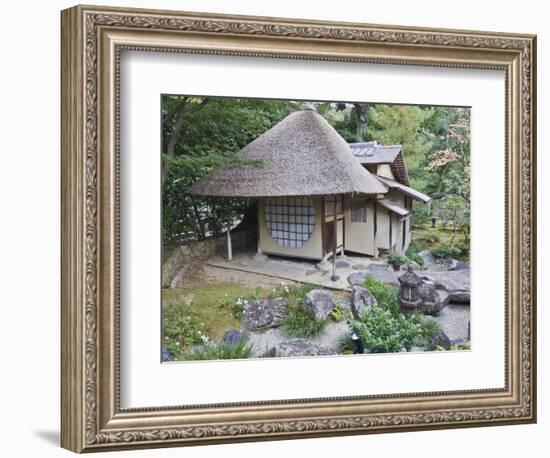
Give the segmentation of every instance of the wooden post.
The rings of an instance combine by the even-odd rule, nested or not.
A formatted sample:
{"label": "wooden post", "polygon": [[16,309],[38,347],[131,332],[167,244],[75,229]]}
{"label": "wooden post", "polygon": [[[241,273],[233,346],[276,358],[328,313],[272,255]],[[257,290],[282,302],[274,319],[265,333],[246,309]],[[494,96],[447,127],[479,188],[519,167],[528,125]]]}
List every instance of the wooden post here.
{"label": "wooden post", "polygon": [[232,261],[232,249],[231,232],[230,234],[231,228],[231,213],[229,209],[229,205],[228,203],[228,207],[227,228],[227,232],[226,230],[227,236],[227,261]]}
{"label": "wooden post", "polygon": [[336,254],[337,246],[337,222],[336,213],[334,213],[333,220],[333,247],[332,268],[332,272],[331,281],[336,281],[339,279],[336,275],[336,265],[335,267],[337,252]]}
{"label": "wooden post", "polygon": [[257,254],[261,256],[262,252],[260,240],[260,199],[257,199],[256,202],[257,222],[257,228],[256,232],[257,236]]}

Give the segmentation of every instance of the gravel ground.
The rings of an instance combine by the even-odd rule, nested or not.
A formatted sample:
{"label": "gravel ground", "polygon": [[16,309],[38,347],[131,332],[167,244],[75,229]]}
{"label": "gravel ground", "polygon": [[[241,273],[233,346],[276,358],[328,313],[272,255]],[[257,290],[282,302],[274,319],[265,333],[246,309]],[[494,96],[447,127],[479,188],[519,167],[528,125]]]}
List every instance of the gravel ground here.
{"label": "gravel ground", "polygon": [[[272,328],[263,332],[251,332],[248,341],[254,348],[254,356],[258,357],[262,355],[267,351],[280,343],[294,339],[286,335],[281,328]],[[344,332],[349,332],[349,328],[346,321],[340,322],[332,322],[328,323],[323,333],[319,336],[306,339],[314,343],[326,347],[331,350],[338,351],[338,339]]]}

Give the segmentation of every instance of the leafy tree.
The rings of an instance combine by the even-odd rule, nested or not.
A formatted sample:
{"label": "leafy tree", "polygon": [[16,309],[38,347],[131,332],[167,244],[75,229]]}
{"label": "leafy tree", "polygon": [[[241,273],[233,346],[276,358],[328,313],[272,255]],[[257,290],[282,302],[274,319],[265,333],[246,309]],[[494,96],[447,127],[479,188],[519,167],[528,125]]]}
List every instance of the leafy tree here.
{"label": "leafy tree", "polygon": [[[424,124],[433,114],[432,109],[418,106],[384,105],[373,105],[370,110],[370,116],[367,131],[367,137],[371,140],[376,140],[380,143],[386,145],[398,144],[402,145],[409,174],[412,180],[417,179],[422,183],[424,171],[422,165],[432,145],[423,130]],[[417,186],[419,190],[424,191],[423,187]]]}
{"label": "leafy tree", "polygon": [[469,110],[463,108],[437,107],[425,130],[426,135],[432,140],[433,147],[428,156],[428,162],[427,169],[436,174],[437,178],[432,186],[434,192],[455,194],[460,196],[469,202],[470,177],[470,127]]}
{"label": "leafy tree", "polygon": [[251,141],[274,125],[297,107],[295,102],[248,99],[237,99],[182,96],[164,96],[162,100],[163,156],[162,174],[163,190],[163,236],[165,244],[186,239],[200,239],[220,232],[227,223],[242,217],[250,203],[245,199],[234,199],[230,200],[197,198],[186,194],[186,189],[198,179],[208,174],[221,165],[243,163],[238,156],[239,150]]}

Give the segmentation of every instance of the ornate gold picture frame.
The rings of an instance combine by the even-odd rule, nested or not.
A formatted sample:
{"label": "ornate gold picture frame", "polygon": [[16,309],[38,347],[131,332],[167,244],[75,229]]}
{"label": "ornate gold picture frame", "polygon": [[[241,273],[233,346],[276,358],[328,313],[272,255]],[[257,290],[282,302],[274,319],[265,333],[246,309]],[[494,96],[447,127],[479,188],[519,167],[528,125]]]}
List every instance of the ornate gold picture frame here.
{"label": "ornate gold picture frame", "polygon": [[[86,6],[78,6],[62,11],[62,338],[62,403],[61,446],[76,452],[280,439],[526,423],[536,422],[536,88],[536,36],[527,35],[343,23]],[[505,71],[505,146],[506,150],[505,293],[505,388],[494,389],[276,401],[135,409],[120,408],[119,299],[119,137],[120,55],[124,50],[225,55],[496,70]]]}

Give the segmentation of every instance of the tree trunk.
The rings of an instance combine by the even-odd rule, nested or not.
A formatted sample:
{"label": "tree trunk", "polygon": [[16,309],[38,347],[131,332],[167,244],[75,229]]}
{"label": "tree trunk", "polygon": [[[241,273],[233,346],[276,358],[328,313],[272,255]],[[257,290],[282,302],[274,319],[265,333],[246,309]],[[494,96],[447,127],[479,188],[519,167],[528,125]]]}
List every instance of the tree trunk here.
{"label": "tree trunk", "polygon": [[370,104],[366,103],[357,103],[354,104],[357,111],[357,119],[356,136],[357,142],[365,142],[365,137],[364,133],[367,125],[369,116]]}
{"label": "tree trunk", "polygon": [[[167,143],[165,154],[173,157],[175,154],[175,148],[185,125],[185,120],[188,115],[203,107],[208,101],[208,99],[204,99],[198,104],[189,109],[186,109],[188,104],[188,98],[183,98],[179,106],[174,111],[177,117],[174,126],[174,130]],[[168,170],[168,165],[163,158],[161,172],[161,185],[163,185],[167,176]]]}
{"label": "tree trunk", "polygon": [[198,210],[195,200],[191,197],[192,204],[195,216],[200,233],[201,237],[201,239],[205,239],[206,237],[206,231],[199,211]]}

